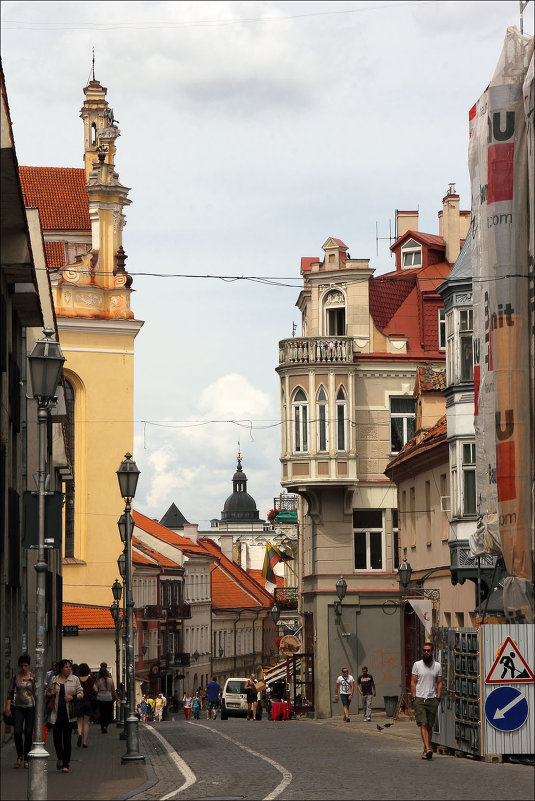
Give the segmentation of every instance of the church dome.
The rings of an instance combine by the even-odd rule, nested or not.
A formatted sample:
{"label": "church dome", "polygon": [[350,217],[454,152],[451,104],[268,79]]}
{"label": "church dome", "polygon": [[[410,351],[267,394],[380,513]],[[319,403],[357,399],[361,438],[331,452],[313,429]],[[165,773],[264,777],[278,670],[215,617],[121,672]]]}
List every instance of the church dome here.
{"label": "church dome", "polygon": [[239,522],[259,520],[259,513],[256,507],[256,502],[247,492],[247,478],[242,469],[241,460],[241,456],[238,455],[237,469],[233,476],[233,492],[225,501],[221,517],[221,522]]}

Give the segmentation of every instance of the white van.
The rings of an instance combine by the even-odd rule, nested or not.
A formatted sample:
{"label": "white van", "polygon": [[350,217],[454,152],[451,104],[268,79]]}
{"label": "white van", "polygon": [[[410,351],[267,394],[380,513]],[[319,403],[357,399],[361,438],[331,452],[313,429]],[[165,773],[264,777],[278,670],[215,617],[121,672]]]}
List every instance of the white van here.
{"label": "white van", "polygon": [[[247,716],[247,695],[245,689],[245,685],[248,681],[248,677],[231,677],[226,680],[222,693],[221,706],[221,720],[227,720],[229,716]],[[262,718],[262,708],[260,699],[257,704],[256,716],[258,720]]]}

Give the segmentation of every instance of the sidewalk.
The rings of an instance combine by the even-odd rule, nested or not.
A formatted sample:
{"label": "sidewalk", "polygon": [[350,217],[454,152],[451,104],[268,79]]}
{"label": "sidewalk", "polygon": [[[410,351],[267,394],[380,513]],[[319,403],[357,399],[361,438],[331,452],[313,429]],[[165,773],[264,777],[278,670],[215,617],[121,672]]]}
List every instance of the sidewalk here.
{"label": "sidewalk", "polygon": [[[77,734],[73,732],[72,740],[73,744],[69,775],[56,771],[56,756],[50,731],[45,748],[51,754],[48,763],[48,798],[60,801],[71,801],[71,799],[91,799],[91,801],[108,801],[115,799],[127,798],[151,785],[156,781],[149,754],[146,750],[146,763],[121,764],[121,757],[126,751],[126,741],[119,739],[120,729],[112,723],[106,735],[101,734],[100,727],[93,725],[89,728],[88,749],[76,748]],[[27,799],[28,781],[28,770],[12,768],[16,758],[16,754],[13,737],[1,747],[1,797],[6,801],[17,801]],[[140,750],[144,751],[141,742],[141,726],[140,729]]]}
{"label": "sidewalk", "polygon": [[[314,724],[335,726],[350,731],[371,734],[378,737],[392,737],[401,738],[408,742],[413,742],[419,746],[421,742],[419,727],[406,714],[400,714],[397,721],[390,717],[382,710],[372,710],[372,718],[370,722],[364,722],[362,710],[356,715],[352,715],[349,723],[345,722],[342,716],[330,718],[311,720]],[[376,726],[382,727],[381,732]]]}

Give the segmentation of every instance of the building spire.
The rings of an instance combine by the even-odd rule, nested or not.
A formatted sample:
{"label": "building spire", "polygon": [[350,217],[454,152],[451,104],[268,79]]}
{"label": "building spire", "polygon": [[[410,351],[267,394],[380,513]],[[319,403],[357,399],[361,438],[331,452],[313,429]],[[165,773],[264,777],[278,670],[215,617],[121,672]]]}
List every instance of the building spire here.
{"label": "building spire", "polygon": [[92,52],[92,80],[95,81],[95,52],[94,47],[93,45]]}

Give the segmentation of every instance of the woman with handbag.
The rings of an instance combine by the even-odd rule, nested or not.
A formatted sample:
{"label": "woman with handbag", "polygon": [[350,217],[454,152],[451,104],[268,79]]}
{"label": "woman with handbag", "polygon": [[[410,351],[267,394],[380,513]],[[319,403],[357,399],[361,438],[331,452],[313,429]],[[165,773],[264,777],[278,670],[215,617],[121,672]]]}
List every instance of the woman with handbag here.
{"label": "woman with handbag", "polygon": [[92,699],[97,692],[97,688],[89,667],[87,663],[80,663],[78,675],[83,691],[83,700],[77,703],[77,730],[78,734],[77,743],[77,747],[88,747],[87,742],[89,730],[89,722],[92,711]]}
{"label": "woman with handbag", "polygon": [[54,705],[49,714],[49,720],[53,727],[53,737],[57,758],[57,770],[68,774],[71,755],[71,738],[73,727],[76,721],[75,699],[83,700],[83,690],[78,677],[72,675],[72,666],[70,660],[62,659],[59,663],[59,673],[52,678],[46,690],[47,701],[54,697]]}
{"label": "woman with handbag", "polygon": [[107,733],[108,726],[113,718],[113,702],[117,698],[113,680],[108,671],[106,663],[102,663],[96,680],[97,690],[97,694],[96,699],[99,712],[99,720],[102,733]]}
{"label": "woman with handbag", "polygon": [[29,669],[31,661],[29,654],[22,654],[18,660],[19,671],[12,677],[8,690],[8,695],[5,712],[7,716],[12,715],[14,730],[14,739],[17,752],[17,759],[13,767],[18,769],[24,761],[24,768],[29,768],[28,754],[31,749],[35,715],[35,676]]}

